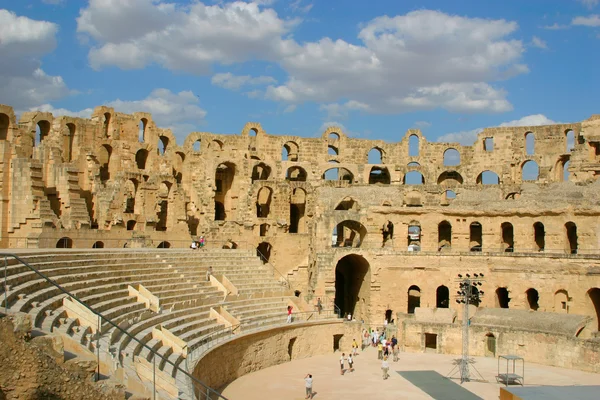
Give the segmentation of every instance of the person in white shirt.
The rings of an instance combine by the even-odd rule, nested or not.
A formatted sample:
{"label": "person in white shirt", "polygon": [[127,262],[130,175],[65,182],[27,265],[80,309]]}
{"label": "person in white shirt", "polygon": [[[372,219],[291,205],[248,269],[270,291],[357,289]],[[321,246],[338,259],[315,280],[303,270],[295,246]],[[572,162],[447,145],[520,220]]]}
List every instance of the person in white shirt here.
{"label": "person in white shirt", "polygon": [[383,358],[381,369],[382,367],[383,379],[385,380],[389,378],[389,373],[388,375],[389,368],[389,364],[386,357]]}
{"label": "person in white shirt", "polygon": [[349,367],[349,371],[352,372],[354,371],[353,366],[353,359],[351,354],[349,354],[347,359]]}
{"label": "person in white shirt", "polygon": [[342,353],[340,360],[340,372],[342,376],[344,373],[344,365],[345,353]]}
{"label": "person in white shirt", "polygon": [[305,398],[308,399],[312,399],[313,394],[312,391],[313,379],[311,374],[307,374],[305,378],[304,377],[305,382],[306,396]]}

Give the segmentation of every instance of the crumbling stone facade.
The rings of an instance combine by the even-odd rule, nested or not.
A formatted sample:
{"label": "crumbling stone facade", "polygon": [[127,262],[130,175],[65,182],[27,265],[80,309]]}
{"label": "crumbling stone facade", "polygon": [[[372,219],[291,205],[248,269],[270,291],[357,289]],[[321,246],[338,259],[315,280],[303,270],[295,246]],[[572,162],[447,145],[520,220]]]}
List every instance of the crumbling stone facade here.
{"label": "crumbling stone facade", "polygon": [[452,280],[460,271],[481,270],[489,275],[483,307],[512,307],[587,315],[597,321],[600,314],[600,223],[600,114],[578,123],[530,127],[485,128],[472,146],[427,141],[419,130],[409,130],[396,143],[347,137],[339,128],[330,127],[318,138],[266,134],[259,123],[247,123],[238,136],[194,131],[179,145],[170,130],[158,128],[148,113],[122,114],[109,107],[96,107],[90,120],[39,112],[25,112],[17,123],[13,108],[0,105],[0,246],[6,248],[187,247],[202,234],[210,246],[257,248],[308,301],[321,297],[360,319],[379,321],[414,312],[414,307],[455,307]]}

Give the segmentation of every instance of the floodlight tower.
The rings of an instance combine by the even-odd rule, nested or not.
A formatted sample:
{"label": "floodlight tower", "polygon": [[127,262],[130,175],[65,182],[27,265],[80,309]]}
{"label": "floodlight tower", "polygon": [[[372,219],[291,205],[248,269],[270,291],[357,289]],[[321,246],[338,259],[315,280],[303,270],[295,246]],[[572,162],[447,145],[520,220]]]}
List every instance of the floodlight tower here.
{"label": "floodlight tower", "polygon": [[468,272],[465,276],[458,274],[456,280],[459,284],[459,290],[457,292],[457,297],[456,302],[463,305],[462,334],[462,356],[458,363],[458,367],[460,372],[461,384],[470,381],[470,374],[469,365],[475,362],[469,358],[469,327],[470,323],[469,316],[469,305],[472,304],[478,305],[481,301],[484,292],[476,287],[482,285],[484,273],[474,273],[472,277]]}

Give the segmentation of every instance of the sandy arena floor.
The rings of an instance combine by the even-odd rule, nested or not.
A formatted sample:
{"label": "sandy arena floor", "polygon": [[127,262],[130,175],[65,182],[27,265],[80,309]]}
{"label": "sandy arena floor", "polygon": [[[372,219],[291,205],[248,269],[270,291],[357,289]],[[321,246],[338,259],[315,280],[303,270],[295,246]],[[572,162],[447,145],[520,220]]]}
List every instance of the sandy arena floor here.
{"label": "sandy arena floor", "polygon": [[[452,360],[457,356],[422,353],[401,353],[399,363],[390,362],[390,379],[382,380],[381,361],[377,360],[377,351],[373,348],[369,348],[355,357],[355,371],[340,375],[339,363],[340,353],[297,360],[246,375],[228,385],[223,391],[223,395],[232,400],[300,400],[305,398],[304,378],[307,373],[313,374],[313,382],[314,399],[323,400],[337,399],[350,400],[364,400],[433,399],[394,371],[434,370],[443,376],[447,375],[453,367]],[[557,386],[580,385],[600,385],[600,374],[596,374],[529,363],[525,363],[525,386],[553,385]],[[488,382],[467,382],[462,386],[483,399],[498,399],[501,385],[496,383],[497,359],[477,357],[475,367]],[[454,379],[452,380],[460,385],[460,380]]]}

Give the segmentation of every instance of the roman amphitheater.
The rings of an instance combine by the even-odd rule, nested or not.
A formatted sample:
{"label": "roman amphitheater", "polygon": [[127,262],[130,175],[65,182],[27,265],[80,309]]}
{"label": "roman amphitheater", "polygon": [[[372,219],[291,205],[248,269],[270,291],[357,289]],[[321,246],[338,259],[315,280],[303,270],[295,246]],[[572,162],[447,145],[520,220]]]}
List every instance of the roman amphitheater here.
{"label": "roman amphitheater", "polygon": [[[472,146],[428,141],[417,128],[399,132],[397,143],[351,138],[334,126],[313,138],[267,134],[259,123],[247,123],[238,134],[191,133],[179,144],[170,130],[157,127],[149,113],[123,114],[108,107],[97,107],[89,120],[38,112],[24,112],[18,121],[11,106],[0,106],[0,241],[4,287],[0,312],[11,317],[16,325],[31,325],[31,342],[48,340],[69,359],[79,360],[91,377],[131,398],[222,399],[217,391],[246,374],[288,362],[350,349],[351,340],[365,328],[379,328],[397,336],[403,353],[461,354],[464,309],[469,310],[470,355],[493,358],[508,354],[524,357],[526,362],[600,374],[600,114],[576,123],[545,126],[488,128],[481,132]],[[483,274],[475,299],[467,308],[460,304],[459,274]],[[286,307],[293,306],[294,323],[286,323]],[[195,251],[189,246],[202,238],[206,245]],[[0,394],[11,395],[6,386],[0,385]],[[315,309],[318,299],[324,307],[321,313]]]}

